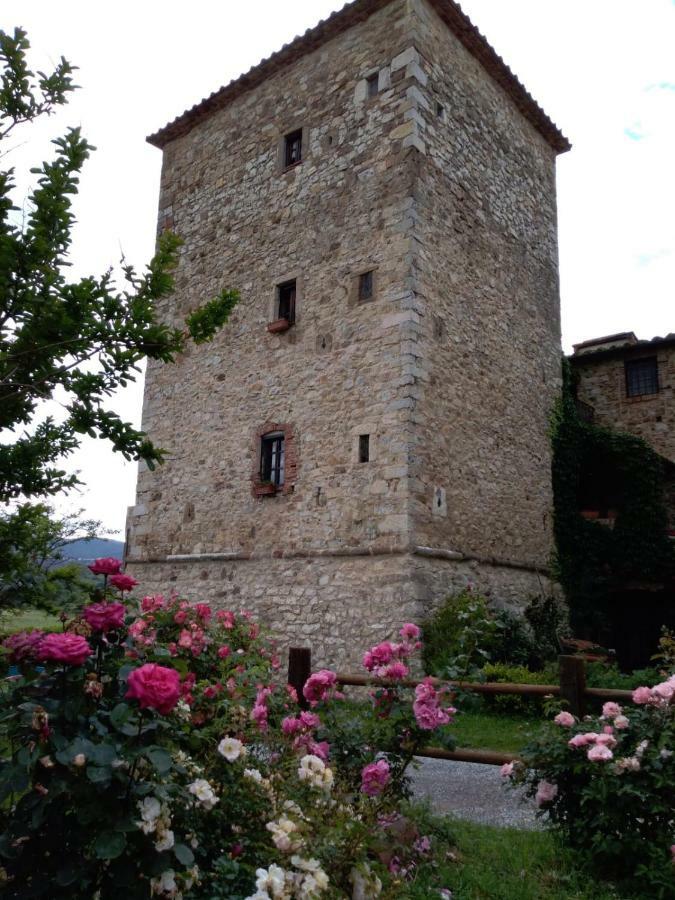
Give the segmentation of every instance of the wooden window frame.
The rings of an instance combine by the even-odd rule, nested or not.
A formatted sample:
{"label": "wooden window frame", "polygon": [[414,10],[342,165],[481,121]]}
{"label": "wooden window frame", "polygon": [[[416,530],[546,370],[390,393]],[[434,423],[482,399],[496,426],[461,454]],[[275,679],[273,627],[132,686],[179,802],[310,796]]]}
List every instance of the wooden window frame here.
{"label": "wooden window frame", "polygon": [[[628,399],[632,399],[657,396],[660,390],[659,378],[658,357],[653,356],[624,360],[625,394]],[[649,387],[648,378],[654,390],[641,390],[645,385]],[[652,372],[646,372],[648,363]],[[653,373],[653,381],[650,380]]]}

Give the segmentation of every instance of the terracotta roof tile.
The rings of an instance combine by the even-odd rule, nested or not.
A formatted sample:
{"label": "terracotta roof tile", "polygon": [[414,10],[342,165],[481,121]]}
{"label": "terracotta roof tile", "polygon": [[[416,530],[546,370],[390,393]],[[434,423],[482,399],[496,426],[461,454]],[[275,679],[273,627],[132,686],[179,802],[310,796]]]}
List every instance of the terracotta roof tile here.
{"label": "terracotta roof tile", "polygon": [[[188,133],[195,125],[231,102],[238,96],[255,87],[276,72],[314,50],[388,5],[393,0],[354,0],[320,22],[236,79],[225,85],[147,138],[148,142],[160,149],[176,138]],[[431,5],[459,40],[482,65],[495,81],[503,87],[523,114],[557,152],[564,152],[570,149],[570,143],[537,103],[508,66],[464,13],[454,0],[430,0]]]}

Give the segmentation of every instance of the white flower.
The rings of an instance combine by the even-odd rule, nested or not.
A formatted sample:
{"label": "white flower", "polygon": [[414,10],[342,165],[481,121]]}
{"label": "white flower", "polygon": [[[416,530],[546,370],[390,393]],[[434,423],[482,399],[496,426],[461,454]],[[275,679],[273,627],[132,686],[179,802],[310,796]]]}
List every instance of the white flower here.
{"label": "white flower", "polygon": [[378,876],[371,872],[369,865],[366,862],[351,870],[350,877],[353,889],[352,896],[352,900],[372,900],[380,895],[382,888],[382,884]]}
{"label": "white flower", "polygon": [[291,838],[292,835],[299,830],[297,824],[287,817],[282,815],[277,821],[273,821],[266,824],[267,830],[271,832],[273,841],[276,847],[283,852],[286,852],[299,849],[302,845],[302,839],[298,836]]}
{"label": "white flower", "polygon": [[152,894],[167,895],[172,898],[177,898],[180,896],[175,879],[175,874],[174,870],[170,869],[162,873],[160,877],[152,879],[151,884],[151,890]]}
{"label": "white flower", "polygon": [[218,803],[218,799],[212,787],[206,779],[196,779],[193,783],[188,786],[188,791],[193,794],[203,808],[210,810]]}
{"label": "white flower", "polygon": [[333,783],[333,774],[331,769],[325,766],[324,762],[317,756],[310,754],[305,756],[301,759],[298,771],[298,776],[301,781],[307,781],[311,786],[325,790],[330,790]]}
{"label": "white flower", "polygon": [[659,755],[662,759],[666,759],[670,758],[673,754],[673,751],[664,748],[664,749],[661,750]]}
{"label": "white flower", "polygon": [[184,699],[180,699],[176,705],[174,711],[177,717],[185,721],[190,720],[191,716],[191,709],[188,703]]}
{"label": "white flower", "polygon": [[246,900],[271,900],[270,895],[265,891],[257,890],[255,894],[249,896]]}
{"label": "white flower", "polygon": [[246,755],[246,748],[241,741],[231,737],[223,738],[218,745],[218,752],[229,762],[234,762],[241,756]]}
{"label": "white flower", "polygon": [[175,843],[174,838],[174,832],[165,828],[154,845],[157,852],[161,852],[172,849]]}
{"label": "white flower", "polygon": [[259,784],[261,784],[263,780],[261,773],[256,769],[250,769],[248,768],[244,770],[244,777],[248,779],[252,780]]}
{"label": "white flower", "polygon": [[137,803],[139,809],[141,814],[141,822],[137,822],[138,827],[146,834],[150,834],[156,830],[157,822],[162,812],[162,807],[160,801],[155,797],[147,797]]}
{"label": "white flower", "polygon": [[266,891],[273,898],[283,898],[287,895],[286,888],[287,874],[283,869],[273,863],[268,869],[260,869],[256,870],[256,886],[259,891]]}

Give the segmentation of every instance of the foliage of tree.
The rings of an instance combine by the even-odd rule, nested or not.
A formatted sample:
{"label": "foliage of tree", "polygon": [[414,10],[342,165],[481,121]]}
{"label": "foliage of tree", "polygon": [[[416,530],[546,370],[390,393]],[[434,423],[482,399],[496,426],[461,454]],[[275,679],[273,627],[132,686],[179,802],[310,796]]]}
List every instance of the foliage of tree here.
{"label": "foliage of tree", "polygon": [[71,609],[83,603],[91,591],[91,581],[81,566],[74,562],[64,562],[64,547],[73,540],[94,538],[101,533],[101,522],[91,519],[80,519],[80,512],[59,516],[48,505],[26,503],[9,512],[0,512],[0,610],[21,606],[31,606],[55,612],[63,608]]}
{"label": "foliage of tree", "polygon": [[[30,170],[36,180],[22,214],[15,202],[16,182],[14,168],[0,170],[0,502],[54,494],[78,484],[77,476],[60,469],[59,461],[77,448],[84,434],[106,439],[128,459],[143,460],[152,469],[164,454],[142,433],[105,406],[112,394],[134,379],[143,358],[171,363],[189,342],[208,342],[227,320],[239,296],[228,289],[191,312],[177,328],[159,320],[157,303],[171,293],[174,283],[172,273],[178,263],[181,239],[168,231],[159,238],[155,256],[142,274],[122,260],[121,288],[111,272],[69,281],[68,272],[74,217],[72,206],[82,168],[93,148],[75,127],[53,140],[55,157]],[[64,105],[73,89],[73,68],[63,57],[51,73],[33,72],[26,61],[30,44],[24,31],[18,28],[11,34],[0,31],[0,159],[7,159],[7,140]],[[57,418],[44,413],[46,400],[58,401],[64,411]]]}

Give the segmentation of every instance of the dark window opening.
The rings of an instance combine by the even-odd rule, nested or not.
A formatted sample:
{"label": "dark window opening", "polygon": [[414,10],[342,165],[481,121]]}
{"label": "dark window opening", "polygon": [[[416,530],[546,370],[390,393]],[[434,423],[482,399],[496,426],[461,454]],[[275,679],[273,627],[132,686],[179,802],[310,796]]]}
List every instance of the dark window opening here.
{"label": "dark window opening", "polygon": [[367,89],[367,96],[369,99],[374,97],[378,94],[379,86],[379,73],[375,73],[367,77],[366,81]]}
{"label": "dark window opening", "polygon": [[292,325],[295,321],[296,287],[296,281],[292,280],[278,286],[277,291],[277,319],[285,319]]}
{"label": "dark window opening", "polygon": [[300,129],[285,136],[284,159],[284,164],[286,168],[296,165],[302,161],[302,130]]}
{"label": "dark window opening", "polygon": [[438,118],[443,119],[444,119],[445,114],[445,110],[442,104],[437,102],[436,107],[436,114]]}
{"label": "dark window opening", "polygon": [[359,277],[359,301],[366,301],[373,298],[373,271],[369,271],[361,274]]}
{"label": "dark window opening", "polygon": [[647,395],[658,393],[658,369],[656,357],[625,361],[626,393],[628,397]]}
{"label": "dark window opening", "polygon": [[365,463],[370,461],[370,434],[359,435],[359,463]]}
{"label": "dark window opening", "polygon": [[260,478],[263,483],[271,483],[279,487],[283,486],[285,471],[285,441],[283,433],[277,432],[265,435],[261,439],[261,455]]}

